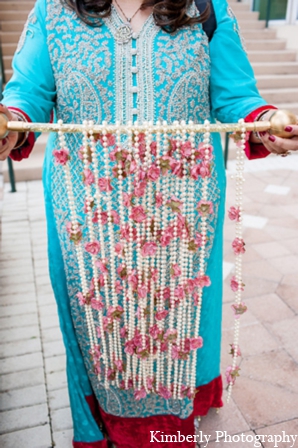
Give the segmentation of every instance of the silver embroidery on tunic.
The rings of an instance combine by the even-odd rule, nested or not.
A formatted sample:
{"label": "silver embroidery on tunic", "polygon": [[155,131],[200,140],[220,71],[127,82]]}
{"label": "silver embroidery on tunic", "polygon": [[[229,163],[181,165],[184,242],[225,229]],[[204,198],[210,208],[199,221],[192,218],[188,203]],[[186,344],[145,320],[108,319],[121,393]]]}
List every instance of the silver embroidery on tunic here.
{"label": "silver embroidery on tunic", "polygon": [[37,19],[35,14],[34,7],[30,12],[19,40],[17,48],[16,53],[20,53],[22,49],[24,46],[26,39],[27,36],[33,37],[34,36],[34,32],[30,27],[30,25],[34,25],[37,21]]}

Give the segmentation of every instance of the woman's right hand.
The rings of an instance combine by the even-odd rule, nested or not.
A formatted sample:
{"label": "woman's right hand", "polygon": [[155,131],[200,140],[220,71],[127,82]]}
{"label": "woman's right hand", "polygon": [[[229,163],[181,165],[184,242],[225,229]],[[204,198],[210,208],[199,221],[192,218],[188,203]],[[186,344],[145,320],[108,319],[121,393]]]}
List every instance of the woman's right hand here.
{"label": "woman's right hand", "polygon": [[[17,132],[11,131],[7,136],[7,137],[1,140],[0,141],[0,161],[4,161],[9,156],[11,151],[16,145],[18,141],[19,133]],[[0,113],[2,113],[6,115],[9,121],[17,121],[18,119],[14,114],[9,111],[4,105],[0,104]]]}

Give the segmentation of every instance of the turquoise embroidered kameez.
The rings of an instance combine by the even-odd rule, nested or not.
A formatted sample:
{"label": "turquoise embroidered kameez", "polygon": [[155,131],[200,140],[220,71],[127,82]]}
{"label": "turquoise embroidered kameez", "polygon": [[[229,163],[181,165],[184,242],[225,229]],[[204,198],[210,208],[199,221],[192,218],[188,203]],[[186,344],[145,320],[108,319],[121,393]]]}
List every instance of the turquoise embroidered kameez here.
{"label": "turquoise embroidered kameez", "polygon": [[[30,15],[13,62],[14,74],[4,93],[4,104],[22,109],[34,122],[48,122],[54,109],[56,118],[65,122],[80,123],[87,119],[93,119],[99,123],[105,119],[108,123],[135,121],[165,120],[169,123],[178,120],[202,122],[206,119],[233,123],[266,103],[258,94],[252,70],[242,46],[238,25],[232,12],[225,0],[213,0],[217,21],[217,29],[210,44],[200,24],[183,28],[170,35],[155,25],[153,15],[149,17],[141,31],[126,43],[120,43],[117,31],[123,22],[113,6],[111,17],[104,19],[102,27],[91,27],[79,20],[73,12],[62,6],[59,0],[38,0]],[[67,372],[70,401],[74,425],[74,441],[83,444],[75,446],[105,446],[89,444],[102,441],[104,437],[93,416],[85,397],[95,394],[101,408],[107,414],[122,417],[138,418],[159,415],[173,415],[185,420],[193,411],[192,401],[186,399],[181,402],[169,402],[158,396],[152,396],[136,402],[131,391],[125,391],[113,388],[106,390],[99,383],[90,362],[84,317],[76,296],[78,289],[78,270],[75,254],[66,231],[67,207],[59,170],[55,169],[52,153],[57,144],[56,136],[51,135],[47,146],[43,174],[48,231],[50,275],[57,303],[61,329],[67,354]],[[225,173],[220,139],[217,134],[213,139],[215,157],[211,184],[216,213],[209,225],[210,235],[208,269],[212,284],[204,293],[200,333],[204,339],[204,345],[198,355],[196,386],[208,385],[219,376],[222,288],[222,230],[224,217]],[[68,144],[70,148],[79,146],[77,137],[68,136]],[[74,175],[80,176],[79,162]],[[194,5],[188,13],[197,14]],[[76,191],[76,199],[80,202],[80,192]]]}

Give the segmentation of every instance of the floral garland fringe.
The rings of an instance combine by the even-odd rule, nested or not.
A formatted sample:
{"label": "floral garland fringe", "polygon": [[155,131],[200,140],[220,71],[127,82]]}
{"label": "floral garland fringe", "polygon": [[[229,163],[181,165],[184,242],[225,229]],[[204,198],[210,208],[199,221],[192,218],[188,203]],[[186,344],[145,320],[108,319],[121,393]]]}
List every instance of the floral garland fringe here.
{"label": "floral garland fringe", "polygon": [[[93,122],[84,122],[83,144],[77,155],[67,148],[62,121],[59,121],[59,148],[54,151],[55,162],[63,167],[70,214],[67,231],[75,247],[82,289],[76,294],[80,305],[84,307],[90,345],[90,353],[98,379],[108,388],[112,385],[125,389],[133,388],[135,399],[140,400],[152,392],[166,399],[194,398],[196,390],[196,367],[198,350],[204,345],[199,332],[203,290],[211,284],[206,272],[207,220],[214,212],[209,186],[213,154],[210,142],[210,123],[205,121],[203,142],[196,148],[193,123],[177,122],[175,132],[168,130],[167,123],[145,124],[145,132],[139,132],[137,125],[128,125],[124,144],[123,135],[116,126],[115,134],[108,133],[104,122],[101,135],[93,132]],[[239,354],[239,316],[247,309],[241,301],[242,283],[242,255],[245,251],[242,236],[242,193],[245,128],[241,119],[241,143],[237,152],[236,203],[229,211],[230,218],[236,221],[236,238],[232,244],[236,257],[236,273],[230,285],[235,292],[235,336],[231,351],[234,360],[227,370],[229,397],[239,369],[236,365]],[[71,170],[69,164],[70,158],[79,156],[83,163],[82,189],[88,234],[84,234],[75,203]],[[100,140],[104,153],[104,173],[98,163],[96,144]],[[199,272],[193,273],[193,258],[199,251]],[[200,233],[195,230],[195,210],[200,215]],[[195,191],[200,177],[200,200],[195,204]],[[86,265],[92,265],[92,278],[88,278]],[[114,188],[119,195],[111,195]]]}

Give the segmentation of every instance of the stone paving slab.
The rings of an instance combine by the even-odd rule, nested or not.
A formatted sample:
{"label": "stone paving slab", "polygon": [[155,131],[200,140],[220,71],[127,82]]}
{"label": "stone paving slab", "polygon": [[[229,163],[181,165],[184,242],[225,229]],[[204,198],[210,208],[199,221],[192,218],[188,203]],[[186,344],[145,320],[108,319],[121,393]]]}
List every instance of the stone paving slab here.
{"label": "stone paving slab", "polygon": [[[234,388],[232,401],[217,413],[213,409],[201,420],[199,429],[212,437],[207,447],[242,448],[254,446],[253,438],[257,435],[279,434],[283,431],[289,434],[298,434],[298,348],[297,344],[298,312],[298,185],[297,180],[298,156],[284,159],[275,157],[246,163],[244,198],[245,211],[244,230],[247,252],[244,258],[244,281],[246,285],[243,298],[249,310],[241,319],[240,344],[243,356],[240,361],[241,375]],[[46,233],[41,182],[18,183],[18,193],[12,195],[6,190],[3,207],[2,222],[2,243],[0,264],[0,448],[71,448],[72,428],[65,369],[65,352],[59,328],[57,309],[49,282],[46,243]],[[235,298],[228,284],[234,272],[234,257],[230,246],[235,234],[233,225],[227,220],[225,227],[225,270],[222,351],[222,374],[230,361],[229,348],[233,335],[233,318],[230,306]],[[229,163],[227,195],[227,206],[233,205],[235,194],[233,182],[229,178],[235,168],[233,161]],[[231,441],[216,441],[216,431],[225,431],[235,438]],[[266,441],[261,443],[262,448],[270,448],[275,445]],[[244,442],[235,440],[243,434]],[[279,444],[283,448],[292,444]]]}

